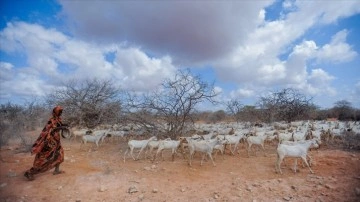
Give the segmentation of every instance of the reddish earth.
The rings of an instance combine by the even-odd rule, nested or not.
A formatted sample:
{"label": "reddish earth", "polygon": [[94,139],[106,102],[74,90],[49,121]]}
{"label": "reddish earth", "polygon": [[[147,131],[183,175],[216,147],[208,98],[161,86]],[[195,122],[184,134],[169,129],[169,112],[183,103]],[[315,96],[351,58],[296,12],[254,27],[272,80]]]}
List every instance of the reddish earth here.
{"label": "reddish earth", "polygon": [[[290,169],[293,165],[293,160],[289,159],[282,165],[283,175],[275,174],[276,145],[266,145],[266,156],[259,150],[248,158],[244,145],[240,146],[240,154],[232,156],[228,153],[222,158],[219,154],[215,160],[216,164],[215,168],[210,161],[206,161],[203,166],[200,166],[200,156],[196,155],[192,167],[188,166],[187,161],[181,156],[177,156],[173,163],[169,152],[164,152],[164,161],[152,162],[143,158],[137,161],[128,158],[125,164],[123,160],[123,155],[126,142],[107,142],[96,148],[90,144],[80,147],[80,142],[63,139],[62,143],[65,150],[65,160],[61,167],[66,173],[58,175],[52,175],[52,171],[37,175],[35,181],[27,181],[23,175],[24,171],[31,167],[34,157],[28,153],[20,152],[21,148],[16,145],[16,141],[1,149],[0,180],[0,201],[14,202],[25,201],[138,201],[295,201],[360,201],[360,153],[345,151],[323,147],[316,151],[310,151],[314,161],[312,168],[315,174],[310,174],[308,168],[298,165],[299,172],[295,173]],[[38,133],[34,132],[31,137],[35,139]]]}

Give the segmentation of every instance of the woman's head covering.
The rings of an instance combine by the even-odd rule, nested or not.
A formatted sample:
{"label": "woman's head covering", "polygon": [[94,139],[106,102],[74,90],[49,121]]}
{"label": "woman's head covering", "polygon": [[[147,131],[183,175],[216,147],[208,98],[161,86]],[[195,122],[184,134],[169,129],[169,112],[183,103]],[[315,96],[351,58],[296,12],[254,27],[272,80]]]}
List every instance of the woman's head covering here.
{"label": "woman's head covering", "polygon": [[55,116],[59,116],[62,114],[63,108],[61,106],[57,106],[55,107],[54,107],[53,111],[53,115]]}

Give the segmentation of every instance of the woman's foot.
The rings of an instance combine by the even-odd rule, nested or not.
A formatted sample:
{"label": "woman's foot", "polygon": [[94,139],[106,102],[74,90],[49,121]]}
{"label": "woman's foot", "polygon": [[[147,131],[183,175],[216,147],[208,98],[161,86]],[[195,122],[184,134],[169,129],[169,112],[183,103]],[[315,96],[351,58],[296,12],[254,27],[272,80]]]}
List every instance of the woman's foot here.
{"label": "woman's foot", "polygon": [[34,176],[28,171],[27,170],[24,174],[25,177],[30,181],[34,180]]}
{"label": "woman's foot", "polygon": [[55,175],[65,173],[65,171],[59,171],[55,170],[53,173],[53,175]]}

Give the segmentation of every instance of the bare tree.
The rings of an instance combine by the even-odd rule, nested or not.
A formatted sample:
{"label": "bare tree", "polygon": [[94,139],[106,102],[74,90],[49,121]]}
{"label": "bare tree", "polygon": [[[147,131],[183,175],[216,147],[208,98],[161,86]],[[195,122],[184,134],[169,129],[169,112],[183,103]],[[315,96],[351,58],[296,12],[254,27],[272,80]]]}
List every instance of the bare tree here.
{"label": "bare tree", "polygon": [[228,101],[225,105],[226,106],[226,110],[234,117],[237,122],[239,122],[241,119],[241,115],[240,113],[243,107],[243,106],[240,102],[240,101],[232,99],[233,100]]}
{"label": "bare tree", "polygon": [[118,97],[120,90],[114,86],[113,82],[109,80],[103,80],[94,79],[90,80],[80,81],[73,80],[66,83],[64,87],[60,88],[48,95],[47,103],[51,105],[59,104],[64,106],[64,111],[66,111],[66,117],[68,121],[75,124],[84,125],[90,128],[92,128],[102,123],[110,121],[117,121],[117,116],[121,108]]}
{"label": "bare tree", "polygon": [[133,110],[131,118],[146,125],[157,127],[161,130],[168,136],[173,138],[181,134],[187,122],[193,122],[191,115],[195,110],[195,107],[200,103],[206,100],[214,103],[216,102],[212,99],[217,95],[214,90],[213,84],[209,84],[201,80],[199,76],[195,76],[191,75],[189,70],[181,71],[180,69],[173,78],[167,79],[162,83],[161,88],[151,93],[139,97],[133,96],[129,96],[127,103],[131,105],[125,109]]}
{"label": "bare tree", "polygon": [[308,98],[304,95],[300,93],[296,90],[291,88],[288,88],[272,93],[268,96],[261,97],[259,102],[259,106],[263,111],[265,117],[271,122],[277,120],[284,120],[289,122],[293,121],[297,119],[304,119],[308,118],[308,114],[307,114],[313,105],[311,102],[312,98]]}
{"label": "bare tree", "polygon": [[33,130],[40,127],[43,127],[43,120],[49,116],[48,111],[43,105],[38,103],[34,100],[35,101],[28,102],[23,105],[19,105],[10,103],[2,104],[0,106],[0,146],[7,144],[8,140],[16,138],[20,140],[21,145],[24,146],[30,147],[32,143],[31,139],[26,135],[26,131]]}
{"label": "bare tree", "polygon": [[348,120],[355,119],[355,111],[352,107],[352,105],[349,101],[345,100],[341,100],[334,103],[334,107],[332,109],[333,112],[336,118],[337,118],[340,120]]}
{"label": "bare tree", "polygon": [[9,103],[5,104],[1,104],[0,107],[0,147],[4,145],[8,142],[8,140],[12,138],[16,135],[24,131],[24,125],[23,108],[21,106]]}

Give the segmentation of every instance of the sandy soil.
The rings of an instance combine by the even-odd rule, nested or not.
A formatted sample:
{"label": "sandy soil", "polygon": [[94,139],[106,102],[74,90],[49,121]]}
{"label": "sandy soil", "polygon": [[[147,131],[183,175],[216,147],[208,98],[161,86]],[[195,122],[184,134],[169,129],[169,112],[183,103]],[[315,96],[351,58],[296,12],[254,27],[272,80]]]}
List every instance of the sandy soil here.
{"label": "sandy soil", "polygon": [[[34,157],[27,153],[20,152],[20,148],[15,144],[3,147],[0,152],[1,156],[0,173],[0,201],[14,202],[23,201],[133,201],[273,201],[360,201],[360,153],[344,151],[323,147],[316,151],[310,151],[314,161],[312,167],[315,173],[311,175],[308,169],[299,165],[297,174],[292,171],[293,160],[288,158],[282,166],[283,175],[275,174],[276,145],[266,145],[266,156],[259,150],[248,157],[244,145],[240,145],[240,153],[233,156],[228,153],[222,157],[218,155],[215,160],[216,166],[214,167],[209,159],[200,167],[200,155],[196,155],[192,167],[188,166],[187,160],[178,155],[172,163],[169,151],[164,153],[164,161],[158,160],[154,162],[143,158],[137,161],[127,158],[126,163],[123,162],[124,149],[126,145],[125,141],[103,143],[100,147],[96,148],[90,144],[80,147],[80,142],[63,139],[62,143],[65,150],[65,160],[61,167],[66,173],[58,175],[52,175],[52,170],[42,174],[36,175],[34,181],[27,181],[23,175],[24,171],[31,167]],[[35,132],[32,138],[36,138],[38,133]]]}

